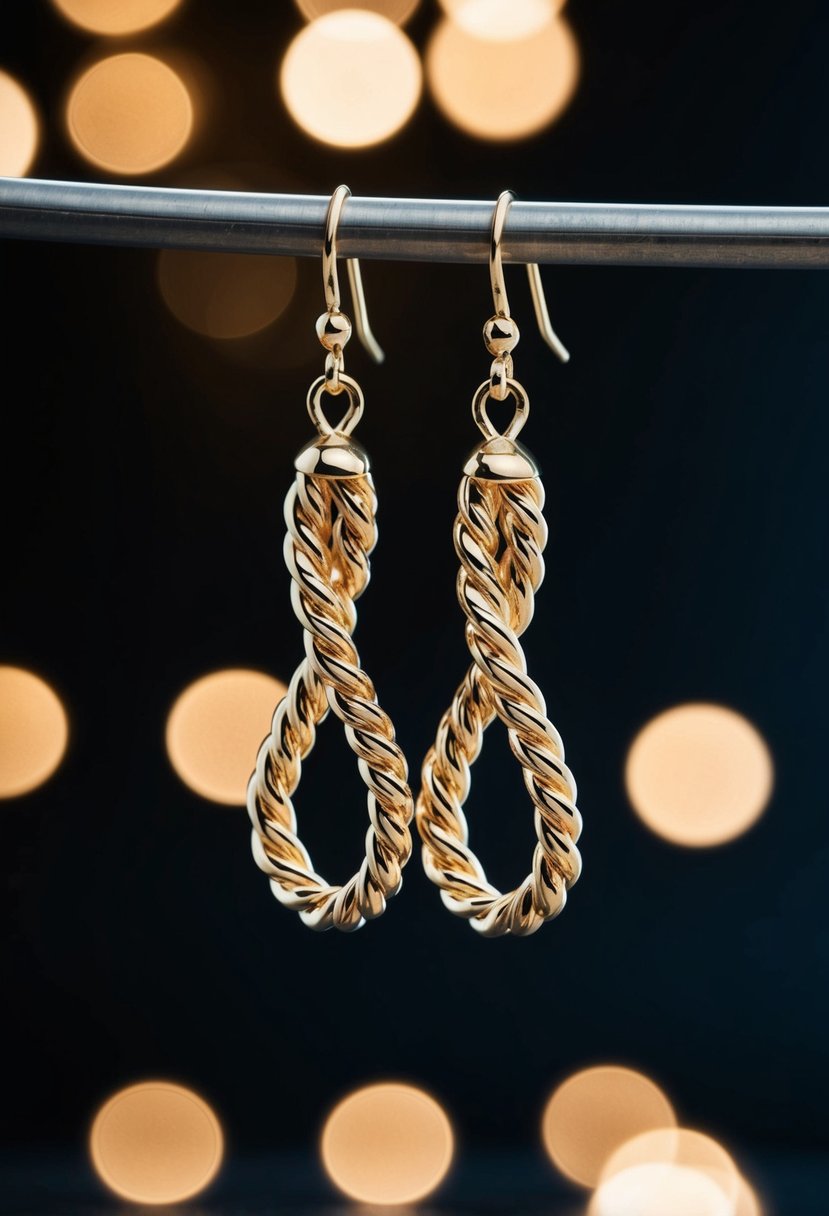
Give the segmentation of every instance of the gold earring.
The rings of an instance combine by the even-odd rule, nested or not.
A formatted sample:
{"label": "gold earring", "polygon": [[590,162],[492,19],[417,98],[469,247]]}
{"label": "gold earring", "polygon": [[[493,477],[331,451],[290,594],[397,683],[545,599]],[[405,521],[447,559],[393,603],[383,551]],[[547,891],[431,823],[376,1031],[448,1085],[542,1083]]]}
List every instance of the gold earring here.
{"label": "gold earring", "polygon": [[[261,746],[248,789],[247,806],[253,827],[252,844],[256,864],[268,875],[274,896],[313,929],[353,930],[384,912],[386,901],[400,890],[402,870],[411,855],[412,796],[407,783],[407,766],[390,720],[378,703],[372,681],[362,669],[352,638],[356,622],[355,603],[369,581],[369,557],[376,543],[376,498],[367,454],[351,435],[363,411],[363,395],[358,383],[344,372],[343,350],[351,334],[351,322],[341,310],[337,270],[336,233],[344,201],[351,195],[347,186],[339,186],[329,204],[323,250],[323,276],[327,311],[317,321],[317,333],[327,353],[324,374],[312,383],[306,403],[319,434],[297,455],[296,479],[285,501],[285,560],[292,577],[292,605],[304,631],[306,656],[295,672],[286,696],[276,709],[270,733]],[[333,886],[315,872],[309,855],[298,836],[292,797],[300,781],[301,765],[314,746],[316,727],[332,709],[341,721],[368,792],[369,827],[366,838],[366,856],[359,871],[343,886]],[[384,357],[369,328],[358,262],[348,261],[358,336],[378,363]],[[347,407],[336,425],[329,424],[321,406],[325,395],[347,399]]]}
{"label": "gold earring", "polygon": [[[490,376],[473,395],[473,416],[485,439],[466,463],[459,489],[454,541],[460,564],[457,592],[466,620],[466,639],[473,661],[438,728],[435,744],[426,756],[416,814],[426,874],[440,889],[444,904],[485,936],[529,935],[562,910],[568,889],[580,876],[581,858],[576,845],[581,829],[574,778],[565,764],[562,740],[547,716],[543,694],[529,676],[519,637],[532,620],[535,594],[544,576],[543,550],[548,536],[542,513],[544,492],[535,461],[516,439],[528,416],[529,400],[525,390],[513,377],[512,352],[519,341],[519,329],[510,315],[501,260],[502,233],[513,196],[508,190],[499,197],[493,218],[490,269],[495,314],[484,326],[485,346],[494,357]],[[484,732],[497,715],[507,728],[511,751],[519,762],[534,808],[537,840],[531,873],[516,890],[503,894],[488,882],[482,866],[468,845],[468,829],[463,807],[470,790],[471,766],[480,753]],[[527,266],[536,314],[544,338],[564,362],[570,357],[550,326],[538,266]],[[512,396],[516,410],[505,431],[499,434],[486,413],[489,399],[502,401]]]}

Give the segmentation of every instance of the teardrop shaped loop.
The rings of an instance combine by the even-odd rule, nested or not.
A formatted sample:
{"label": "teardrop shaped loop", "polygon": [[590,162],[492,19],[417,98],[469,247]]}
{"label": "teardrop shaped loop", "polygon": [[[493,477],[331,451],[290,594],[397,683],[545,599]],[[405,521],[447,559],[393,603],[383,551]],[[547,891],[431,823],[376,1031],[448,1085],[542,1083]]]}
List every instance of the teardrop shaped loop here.
{"label": "teardrop shaped loop", "polygon": [[[366,460],[365,472],[352,476],[337,467],[330,476],[298,470],[285,504],[285,559],[292,578],[292,605],[304,631],[305,657],[294,673],[287,694],[275,710],[270,732],[262,744],[248,788],[247,806],[252,825],[252,848],[256,864],[268,875],[273,895],[312,928],[351,931],[384,912],[386,901],[400,890],[403,869],[410,857],[413,808],[405,758],[396,742],[393,724],[378,702],[373,683],[362,667],[352,637],[357,617],[355,604],[370,579],[369,557],[376,543],[376,496]],[[359,870],[342,886],[331,884],[316,872],[309,854],[298,835],[293,798],[300,781],[302,765],[314,746],[317,727],[330,711],[340,720],[367,791],[369,825],[365,841],[365,858]],[[338,432],[348,434],[347,423],[338,425]],[[318,460],[312,467],[325,469]]]}
{"label": "teardrop shaped loop", "polygon": [[[309,415],[320,434],[327,436],[336,434],[351,435],[362,416],[364,408],[364,395],[357,381],[342,371],[338,378],[339,387],[336,393],[332,392],[328,381],[325,375],[318,377],[309,388],[306,403]],[[336,424],[330,423],[323,412],[322,403],[324,395],[335,397],[344,391],[347,395],[348,405],[344,413]]]}
{"label": "teardrop shaped loop", "polygon": [[474,421],[487,440],[498,438],[515,439],[525,424],[529,414],[529,395],[522,385],[512,378],[508,378],[505,383],[506,392],[512,395],[515,402],[515,408],[512,418],[504,431],[499,433],[488,416],[487,404],[491,393],[491,381],[487,380],[480,385],[473,397],[472,410]]}
{"label": "teardrop shaped loop", "polygon": [[[582,867],[577,843],[583,822],[576,806],[576,783],[565,761],[561,737],[548,718],[543,694],[528,674],[526,658],[519,639],[532,619],[535,595],[544,577],[543,551],[548,537],[543,515],[544,490],[538,475],[511,480],[464,475],[460,484],[454,538],[459,561],[458,598],[466,618],[466,641],[473,661],[439,724],[436,739],[424,762],[416,815],[427,876],[440,888],[444,905],[485,936],[529,935],[560,913]],[[536,844],[530,873],[515,890],[502,893],[490,883],[478,858],[469,846],[469,831],[464,809],[471,787],[471,769],[482,748],[485,730],[497,717],[506,725],[511,752],[521,767],[526,789],[533,805]]]}

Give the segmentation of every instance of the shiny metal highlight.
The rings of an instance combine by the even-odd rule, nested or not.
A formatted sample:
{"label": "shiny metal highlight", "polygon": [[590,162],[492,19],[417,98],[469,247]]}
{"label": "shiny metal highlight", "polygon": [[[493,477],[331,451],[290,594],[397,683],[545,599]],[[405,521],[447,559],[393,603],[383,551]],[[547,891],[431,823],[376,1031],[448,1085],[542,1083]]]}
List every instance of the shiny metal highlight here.
{"label": "shiny metal highlight", "polygon": [[[533,618],[534,596],[544,576],[543,550],[548,536],[542,513],[544,491],[539,477],[511,482],[465,476],[460,483],[454,538],[459,561],[458,598],[466,618],[466,640],[473,662],[438,727],[435,744],[425,758],[416,813],[426,873],[440,888],[445,906],[486,936],[529,935],[563,909],[568,889],[579,877],[582,861],[576,844],[583,824],[576,804],[576,783],[565,761],[561,736],[548,719],[543,693],[527,674],[527,663],[519,638]],[[511,751],[519,762],[533,806],[537,840],[531,872],[515,890],[503,894],[488,882],[483,866],[469,846],[469,831],[463,808],[471,789],[471,766],[480,754],[485,730],[497,715],[507,728]]]}
{"label": "shiny metal highlight", "polygon": [[[369,557],[376,543],[376,498],[371,474],[346,477],[307,474],[299,470],[285,505],[286,526],[285,559],[292,577],[292,604],[304,631],[306,656],[293,675],[287,695],[275,711],[270,733],[262,745],[248,789],[247,807],[253,827],[252,846],[257,866],[268,875],[273,894],[283,905],[298,912],[306,925],[319,931],[333,927],[350,932],[385,911],[386,901],[400,890],[403,868],[411,855],[410,823],[413,811],[405,758],[396,742],[393,724],[379,705],[373,683],[361,667],[352,636],[357,621],[355,604],[370,579]],[[299,837],[292,798],[299,784],[302,764],[312,750],[318,726],[332,710],[341,721],[368,792],[369,827],[366,838],[366,856],[358,872],[342,886],[332,885],[314,870],[311,857]],[[322,444],[338,440],[336,434]]]}
{"label": "shiny metal highlight", "polygon": [[[495,314],[500,318],[511,318],[502,261],[503,234],[509,210],[516,197],[513,191],[507,190],[502,192],[497,201],[493,222],[490,246],[490,274]],[[540,333],[546,343],[562,362],[569,362],[570,355],[553,328],[550,318],[539,267],[537,263],[528,263],[526,267],[535,314]]]}
{"label": "shiny metal highlight", "polygon": [[385,361],[385,354],[375,337],[369,323],[361,270],[359,260],[353,258],[347,260],[347,270],[352,298],[354,302],[354,312],[355,326],[359,340],[369,355],[375,363],[380,364]]}
{"label": "shiny metal highlight", "polygon": [[[326,218],[322,262],[324,291],[328,314],[337,314],[341,312],[341,301],[337,268],[337,233],[344,203],[352,195],[348,185],[339,185],[331,197]],[[355,324],[359,340],[375,363],[383,363],[385,355],[374,335],[369,322],[360,265],[356,258],[347,260],[347,269],[354,308]]]}
{"label": "shiny metal highlight", "polygon": [[[565,761],[562,739],[548,718],[543,693],[529,676],[520,638],[532,619],[535,593],[543,580],[547,530],[543,515],[544,490],[533,457],[516,442],[529,413],[529,394],[512,376],[512,352],[519,339],[518,328],[510,316],[501,262],[502,234],[512,195],[508,191],[500,195],[493,218],[490,251],[490,273],[496,314],[484,327],[484,344],[494,357],[489,380],[478,386],[471,410],[484,439],[465,465],[459,489],[454,541],[460,564],[456,595],[466,618],[465,639],[473,661],[440,722],[434,744],[425,758],[416,812],[426,874],[440,888],[443,904],[484,936],[529,936],[563,909],[568,891],[582,872],[577,842],[583,825],[576,803],[576,783]],[[507,728],[510,749],[520,765],[533,806],[536,841],[531,872],[516,889],[503,894],[491,884],[470,845],[464,806],[471,789],[471,767],[480,753],[485,731],[497,716]],[[496,431],[486,410],[489,398],[514,398],[514,414],[503,432]]]}
{"label": "shiny metal highlight", "polygon": [[[491,395],[495,400],[504,401],[511,390],[516,397],[517,407],[511,428],[505,433],[509,439],[517,432],[516,421],[521,426],[526,413],[526,394],[513,380],[513,351],[520,341],[520,331],[510,312],[502,261],[503,235],[508,213],[515,197],[511,190],[500,193],[492,218],[489,265],[494,314],[484,325],[483,333],[485,345],[494,358],[491,366],[489,384],[481,387],[473,402],[473,417],[481,424],[481,413],[486,418],[486,399]],[[537,322],[543,338],[563,363],[569,361],[569,353],[553,329],[551,324],[538,265],[527,265],[528,276]],[[490,436],[495,435],[489,427]],[[525,401],[522,407],[521,394]]]}
{"label": "shiny metal highlight", "polygon": [[[370,579],[369,557],[376,544],[376,497],[368,457],[351,434],[362,416],[364,400],[359,384],[344,372],[343,349],[351,333],[350,321],[341,311],[336,259],[337,223],[349,189],[341,185],[331,198],[325,229],[323,268],[326,311],[317,321],[317,333],[327,354],[325,374],[311,384],[306,405],[319,435],[296,456],[296,480],[285,501],[286,539],[283,553],[292,578],[292,605],[304,631],[305,657],[294,673],[286,696],[276,708],[270,733],[261,746],[247,792],[254,860],[269,877],[273,895],[312,928],[351,931],[384,912],[387,900],[401,889],[403,868],[410,858],[413,806],[405,758],[396,742],[393,724],[379,705],[373,683],[362,667],[352,638],[357,618],[355,604]],[[362,866],[343,886],[332,885],[317,873],[299,834],[292,799],[300,780],[302,763],[313,749],[317,727],[331,711],[339,718],[368,792],[369,823]],[[328,422],[322,407],[325,395],[347,397],[346,408],[337,423]],[[361,285],[354,294],[358,314],[370,336]]]}

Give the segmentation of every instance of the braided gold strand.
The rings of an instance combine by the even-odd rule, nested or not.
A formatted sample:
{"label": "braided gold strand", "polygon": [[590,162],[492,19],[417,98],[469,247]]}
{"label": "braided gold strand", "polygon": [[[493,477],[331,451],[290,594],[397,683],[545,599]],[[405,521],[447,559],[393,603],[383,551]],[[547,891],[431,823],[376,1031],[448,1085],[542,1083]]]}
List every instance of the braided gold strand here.
{"label": "braided gold strand", "polygon": [[[424,866],[430,879],[440,887],[444,904],[485,936],[530,935],[563,909],[568,888],[578,879],[582,861],[576,844],[583,824],[576,803],[576,784],[565,762],[561,737],[548,718],[543,694],[530,677],[519,638],[532,620],[535,593],[544,577],[543,551],[548,536],[542,513],[544,493],[535,462],[513,439],[527,415],[526,392],[511,378],[505,383],[517,402],[516,416],[504,436],[494,431],[484,410],[491,383],[482,384],[475,399],[475,416],[488,440],[470,458],[460,485],[454,539],[459,560],[458,597],[466,618],[466,638],[473,662],[440,723],[435,743],[425,758],[416,821],[423,843]],[[533,806],[537,840],[531,872],[517,889],[503,894],[488,882],[482,865],[468,845],[469,832],[463,808],[471,788],[471,767],[481,751],[484,732],[497,715],[507,728],[511,751],[520,764]]]}
{"label": "braided gold strand", "polygon": [[[400,891],[403,869],[411,854],[412,795],[407,784],[407,766],[391,721],[379,705],[372,681],[362,669],[352,637],[357,617],[355,604],[370,579],[369,557],[376,543],[376,498],[366,455],[349,436],[362,408],[362,398],[356,383],[342,373],[340,380],[352,403],[337,429],[326,423],[318,407],[325,384],[323,377],[312,387],[308,404],[322,434],[297,457],[295,482],[286,499],[285,559],[292,578],[292,605],[303,627],[306,657],[294,673],[287,694],[275,711],[269,736],[262,743],[248,789],[247,806],[253,827],[252,848],[257,865],[269,876],[273,895],[312,928],[352,931],[384,911],[387,899]],[[358,872],[342,886],[333,886],[314,871],[311,857],[299,838],[292,799],[300,780],[302,763],[314,746],[317,726],[331,709],[341,721],[368,792],[369,828],[366,837],[366,856]]]}

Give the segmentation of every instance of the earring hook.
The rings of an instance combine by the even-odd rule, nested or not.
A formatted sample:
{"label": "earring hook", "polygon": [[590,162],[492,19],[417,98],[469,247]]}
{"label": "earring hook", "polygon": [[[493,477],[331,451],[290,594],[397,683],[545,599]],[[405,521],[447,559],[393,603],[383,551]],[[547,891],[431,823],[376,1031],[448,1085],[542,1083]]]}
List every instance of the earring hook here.
{"label": "earring hook", "polygon": [[[510,189],[499,194],[493,217],[490,250],[490,274],[495,315],[509,320],[510,312],[502,261],[502,247],[504,230],[509,209],[516,196]],[[538,264],[530,263],[526,267],[535,314],[540,333],[546,343],[562,362],[569,362],[570,354],[552,327]]]}
{"label": "earring hook", "polygon": [[[324,290],[327,311],[329,315],[341,313],[341,300],[338,275],[336,243],[339,224],[344,203],[352,195],[348,185],[339,185],[332,194],[327,212],[323,245],[322,264]],[[355,327],[359,340],[375,363],[382,363],[385,355],[374,335],[369,322],[360,266],[358,259],[347,259],[347,269],[354,310]]]}

